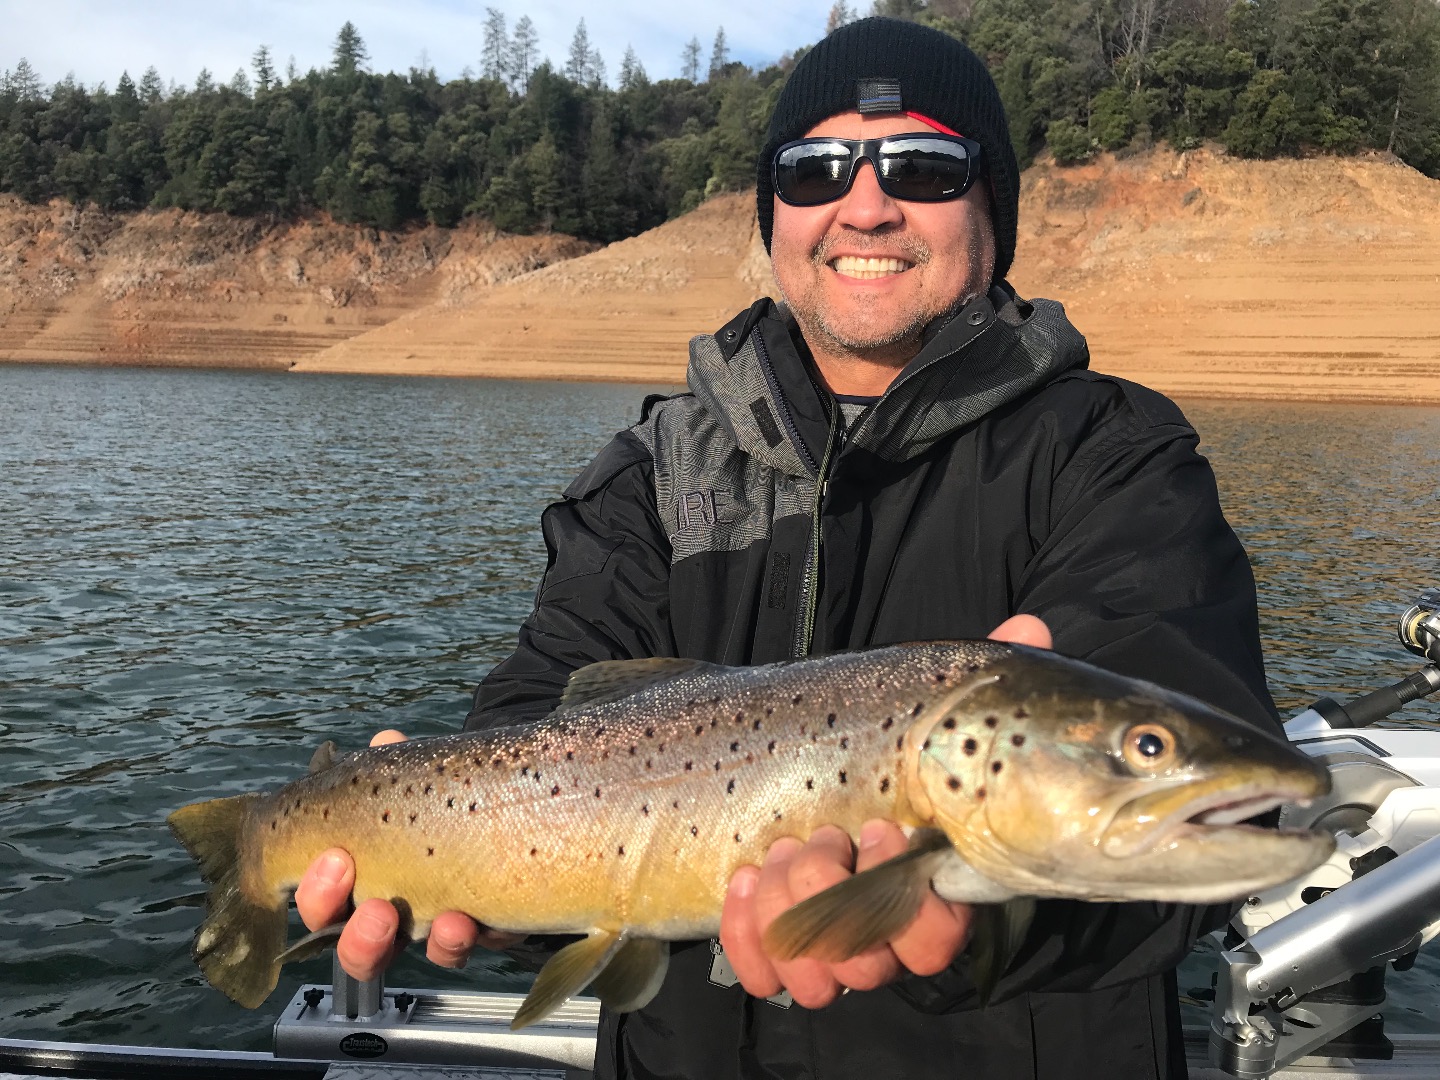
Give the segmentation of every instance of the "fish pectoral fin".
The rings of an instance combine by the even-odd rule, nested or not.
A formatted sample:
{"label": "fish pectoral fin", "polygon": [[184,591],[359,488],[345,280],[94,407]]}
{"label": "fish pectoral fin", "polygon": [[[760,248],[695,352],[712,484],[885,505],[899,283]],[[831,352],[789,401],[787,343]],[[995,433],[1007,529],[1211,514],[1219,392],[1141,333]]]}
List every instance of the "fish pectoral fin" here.
{"label": "fish pectoral fin", "polygon": [[1036,900],[1030,897],[1019,897],[1000,904],[976,905],[972,918],[970,943],[967,948],[972,978],[976,986],[982,1007],[988,1005],[996,985],[1020,950],[1034,917]]}
{"label": "fish pectoral fin", "polygon": [[891,939],[915,917],[927,893],[933,870],[952,848],[939,830],[921,829],[912,834],[907,852],[849,878],[805,900],[781,914],[765,931],[762,943],[771,955],[788,960],[804,955],[831,962],[844,961]]}
{"label": "fish pectoral fin", "polygon": [[309,959],[321,954],[325,949],[337,942],[346,924],[342,921],[327,926],[307,934],[291,944],[276,957],[276,962],[282,965],[291,962]]}
{"label": "fish pectoral fin", "polygon": [[658,658],[602,661],[585,666],[573,672],[554,712],[558,714],[583,706],[591,706],[622,699],[656,682],[717,667],[704,661],[662,657]]}
{"label": "fish pectoral fin", "polygon": [[606,1007],[616,1012],[628,1012],[641,1008],[651,1000],[659,990],[668,969],[669,942],[648,938],[631,938],[626,940],[591,984],[591,988]]}
{"label": "fish pectoral fin", "polygon": [[340,756],[337,744],[332,740],[326,740],[317,747],[309,761],[308,768],[308,773],[312,775],[326,770],[332,767]]}
{"label": "fish pectoral fin", "polygon": [[626,942],[620,930],[596,930],[586,937],[563,948],[546,962],[510,1024],[511,1030],[518,1030],[542,1019],[592,982]]}

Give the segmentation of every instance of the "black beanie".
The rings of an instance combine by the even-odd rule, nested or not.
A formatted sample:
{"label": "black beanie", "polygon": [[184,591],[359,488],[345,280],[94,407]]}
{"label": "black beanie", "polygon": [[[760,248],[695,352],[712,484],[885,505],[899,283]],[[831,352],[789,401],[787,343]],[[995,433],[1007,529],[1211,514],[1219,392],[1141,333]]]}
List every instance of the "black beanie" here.
{"label": "black beanie", "polygon": [[[946,34],[910,21],[873,17],[850,23],[831,33],[800,59],[782,90],[771,118],[757,167],[757,215],[767,252],[771,244],[774,199],[771,165],[776,150],[830,116],[857,109],[860,97],[859,80],[879,82],[881,96],[893,91],[882,84],[899,84],[899,108],[892,99],[884,111],[917,113],[981,144],[991,188],[991,209],[996,245],[995,281],[1003,280],[1010,267],[1015,250],[1018,204],[1018,169],[999,92],[983,63],[966,45]],[[876,94],[874,85],[866,88],[868,97]]]}

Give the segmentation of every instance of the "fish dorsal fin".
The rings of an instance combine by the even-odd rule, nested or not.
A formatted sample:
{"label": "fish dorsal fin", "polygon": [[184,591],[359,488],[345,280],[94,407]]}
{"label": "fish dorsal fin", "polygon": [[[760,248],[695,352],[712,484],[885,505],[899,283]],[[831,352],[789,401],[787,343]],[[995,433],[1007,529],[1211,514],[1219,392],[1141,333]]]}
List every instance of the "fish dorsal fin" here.
{"label": "fish dorsal fin", "polygon": [[600,661],[581,668],[572,673],[556,712],[565,711],[612,702],[631,695],[650,685],[669,679],[710,669],[716,666],[702,661],[672,658]]}
{"label": "fish dorsal fin", "polygon": [[314,751],[308,766],[308,772],[312,775],[326,770],[332,767],[340,756],[337,745],[333,740],[326,740]]}

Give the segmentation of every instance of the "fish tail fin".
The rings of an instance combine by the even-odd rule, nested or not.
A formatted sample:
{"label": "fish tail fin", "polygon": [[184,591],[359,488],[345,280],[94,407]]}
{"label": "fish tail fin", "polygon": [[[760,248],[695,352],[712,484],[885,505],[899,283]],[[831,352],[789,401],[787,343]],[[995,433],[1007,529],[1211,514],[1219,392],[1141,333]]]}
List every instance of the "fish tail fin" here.
{"label": "fish tail fin", "polygon": [[172,832],[198,864],[202,877],[211,887],[206,899],[206,914],[195,934],[191,954],[210,984],[247,1009],[259,1006],[276,986],[287,933],[287,906],[277,898],[255,898],[246,894],[241,881],[241,843],[250,818],[250,810],[259,795],[250,794],[187,805],[171,813],[167,820]]}

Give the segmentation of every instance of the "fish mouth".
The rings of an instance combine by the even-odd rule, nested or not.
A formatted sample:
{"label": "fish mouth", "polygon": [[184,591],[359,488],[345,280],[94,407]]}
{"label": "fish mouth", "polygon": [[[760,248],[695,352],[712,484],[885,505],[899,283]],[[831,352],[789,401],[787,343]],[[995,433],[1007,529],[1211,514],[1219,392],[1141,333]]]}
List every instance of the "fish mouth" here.
{"label": "fish mouth", "polygon": [[1169,846],[1186,837],[1211,839],[1223,832],[1245,832],[1277,836],[1308,835],[1307,830],[1284,830],[1243,823],[1286,804],[1307,805],[1316,794],[1314,785],[1255,783],[1238,786],[1232,785],[1196,792],[1191,784],[1183,783],[1133,799],[1121,806],[1102,835],[1100,849],[1108,856],[1124,859]]}

